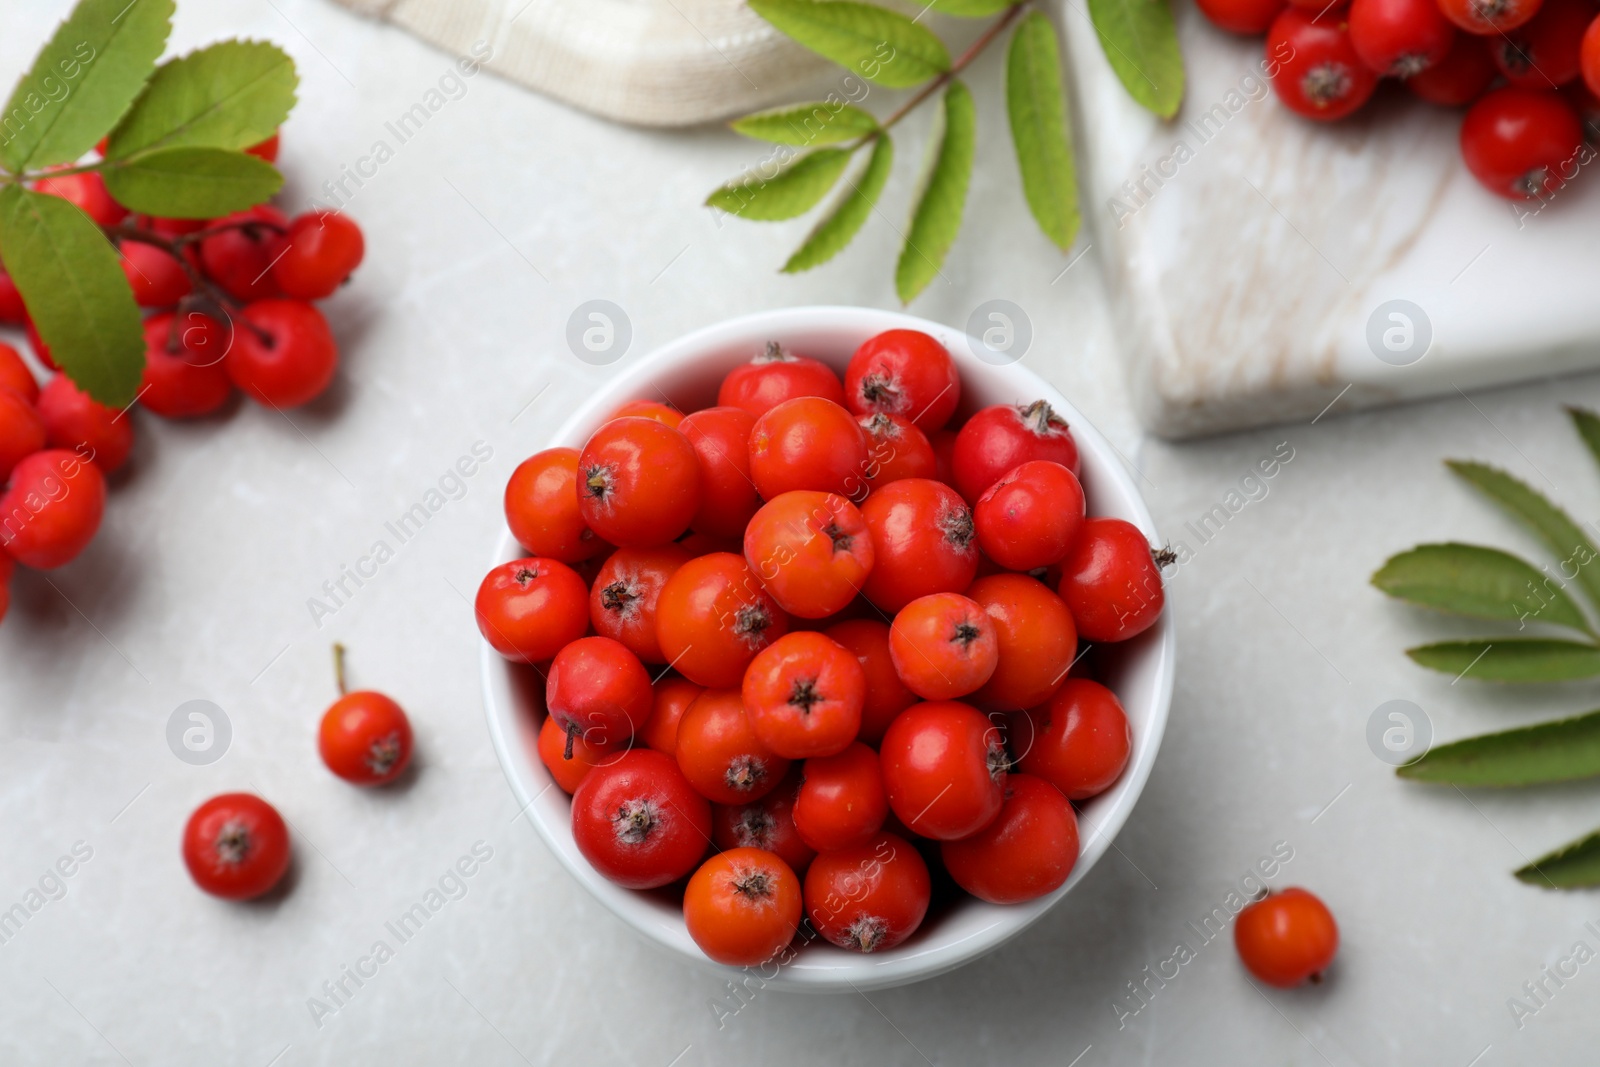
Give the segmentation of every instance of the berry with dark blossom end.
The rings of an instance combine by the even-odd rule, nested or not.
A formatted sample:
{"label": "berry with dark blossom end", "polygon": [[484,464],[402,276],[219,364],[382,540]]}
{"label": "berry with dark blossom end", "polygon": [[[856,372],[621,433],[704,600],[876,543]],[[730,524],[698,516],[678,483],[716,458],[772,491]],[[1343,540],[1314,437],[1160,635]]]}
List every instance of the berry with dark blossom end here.
{"label": "berry with dark blossom end", "polygon": [[266,801],[248,792],[217,795],[196,808],[187,822],[182,839],[182,855],[193,880],[203,891],[225,899],[244,900],[262,896],[278,884],[290,866],[291,850],[288,829],[281,815]]}
{"label": "berry with dark blossom end", "polygon": [[1559,191],[1577,172],[1583,147],[1583,124],[1567,99],[1557,92],[1532,90],[1508,86],[1488,93],[1470,108],[1461,128],[1460,140],[1463,157],[1469,170],[1490,191],[1512,200],[1541,200]]}
{"label": "berry with dark blossom end", "polygon": [[273,299],[248,304],[234,324],[233,342],[223,364],[232,382],[255,401],[279,409],[296,407],[319,396],[332,380],[338,364],[338,348],[324,316],[312,305],[302,301]]}
{"label": "berry with dark blossom end", "polygon": [[948,350],[938,340],[918,330],[897,329],[882,332],[864,342],[850,358],[845,377],[846,406],[856,415],[883,413],[903,417],[928,434],[941,429],[953,416],[961,398],[960,378]]}
{"label": "berry with dark blossom end", "polygon": [[1321,18],[1319,13],[1291,5],[1280,14],[1270,28],[1266,42],[1266,54],[1277,66],[1271,80],[1280,102],[1299,115],[1319,121],[1333,121],[1348,116],[1366,103],[1376,89],[1379,77],[1363,60],[1352,43],[1349,23],[1341,18]]}
{"label": "berry with dark blossom end", "polygon": [[321,758],[333,774],[356,785],[371,786],[392,782],[405,770],[411,758],[413,737],[408,718],[399,704],[384,694],[369,689],[345,693],[326,710],[319,726],[318,747]]}
{"label": "berry with dark blossom end", "polygon": [[895,834],[880,832],[858,844],[820,854],[807,871],[804,883],[804,903],[808,918],[818,933],[832,944],[855,952],[870,953],[888,950],[905,941],[920,926],[931,900],[931,881],[926,862],[910,843]]}
{"label": "berry with dark blossom end", "polygon": [[705,852],[711,833],[711,804],[694,790],[672,759],[651,749],[633,749],[590,771],[574,791],[571,810],[573,839],[585,859],[606,878],[629,889],[649,889],[669,884],[692,872]]}

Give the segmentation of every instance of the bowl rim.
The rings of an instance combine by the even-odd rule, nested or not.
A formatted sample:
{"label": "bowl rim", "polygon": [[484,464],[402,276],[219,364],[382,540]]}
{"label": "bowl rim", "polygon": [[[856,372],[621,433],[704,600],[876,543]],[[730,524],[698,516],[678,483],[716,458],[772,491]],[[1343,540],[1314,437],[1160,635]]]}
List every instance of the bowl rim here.
{"label": "bowl rim", "polygon": [[[927,945],[915,939],[881,956],[847,953],[829,946],[798,953],[791,963],[741,969],[712,962],[689,940],[680,916],[669,922],[657,901],[604,880],[579,854],[570,832],[568,801],[532,753],[520,723],[511,665],[480,637],[480,672],[488,730],[501,766],[520,808],[564,868],[608,909],[652,943],[724,978],[759,983],[759,988],[804,992],[858,992],[907,984],[940,975],[992,951],[1028,927],[1072,890],[1112,845],[1148,782],[1166,728],[1175,682],[1175,635],[1169,609],[1138,640],[1148,645],[1149,700],[1124,774],[1112,788],[1094,799],[1097,820],[1090,826],[1079,808],[1080,825],[1085,829],[1078,859],[1067,882],[1049,895],[1018,905],[996,906],[969,898],[958,906],[970,912],[993,912],[993,920],[954,940]],[[1120,506],[1096,511],[1132,521],[1154,545],[1161,543],[1153,518],[1120,453],[1056,387],[1017,361],[1003,367],[979,358],[974,342],[963,331],[899,311],[820,304],[758,311],[704,326],[644,354],[578,406],[542,447],[580,446],[601,414],[638,395],[637,377],[644,369],[693,363],[731,346],[760,351],[748,338],[781,338],[818,330],[855,334],[862,340],[886,329],[903,328],[925,331],[943,342],[964,372],[1015,378],[1029,395],[1043,396],[1070,423],[1086,469],[1092,467],[1091,498],[1113,491]],[[525,555],[505,528],[496,540],[492,566]]]}

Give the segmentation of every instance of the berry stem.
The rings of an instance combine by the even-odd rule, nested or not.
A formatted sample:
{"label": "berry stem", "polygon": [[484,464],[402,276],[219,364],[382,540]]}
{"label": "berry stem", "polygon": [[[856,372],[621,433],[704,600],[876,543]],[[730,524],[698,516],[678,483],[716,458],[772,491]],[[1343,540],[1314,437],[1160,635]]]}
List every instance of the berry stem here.
{"label": "berry stem", "polygon": [[575,741],[579,734],[579,728],[575,722],[569,722],[566,732],[566,737],[563,758],[569,760],[573,758],[573,754]]}
{"label": "berry stem", "polygon": [[336,683],[340,696],[347,695],[347,691],[345,664],[345,646],[336,641],[332,647],[333,652]]}
{"label": "berry stem", "polygon": [[937,76],[903,104],[881,123],[879,129],[863,136],[850,146],[851,151],[873,142],[884,133],[896,125],[911,112],[942,89],[988,48],[1031,4],[1031,0],[1023,0],[1010,7],[985,30],[952,64],[949,70]]}

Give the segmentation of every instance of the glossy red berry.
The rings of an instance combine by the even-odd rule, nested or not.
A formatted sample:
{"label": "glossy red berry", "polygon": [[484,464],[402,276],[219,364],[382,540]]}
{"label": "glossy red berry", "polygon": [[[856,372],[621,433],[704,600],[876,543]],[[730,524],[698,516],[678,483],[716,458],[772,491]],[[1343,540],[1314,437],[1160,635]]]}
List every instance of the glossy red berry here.
{"label": "glossy red berry", "polygon": [[1035,706],[1058,691],[1077,656],[1077,631],[1069,610],[1061,598],[1042,582],[1028,575],[1001,573],[976,579],[965,594],[983,608],[994,628],[998,654],[996,667],[989,679],[970,699],[982,708],[996,710],[1013,710]]}
{"label": "glossy red berry", "polygon": [[661,590],[676,571],[692,558],[689,552],[675,543],[646,548],[621,548],[612,553],[601,566],[592,583],[590,597],[590,618],[596,633],[618,641],[646,663],[666,663],[656,632],[657,610]]}
{"label": "glossy red berry", "polygon": [[675,881],[693,872],[707,849],[711,831],[710,804],[696,792],[671,758],[648,749],[634,749],[587,773],[572,797],[573,838],[580,852],[596,870],[615,883],[631,889],[655,888]]}
{"label": "glossy red berry", "polygon": [[668,544],[686,531],[699,506],[700,481],[699,458],[686,437],[678,430],[651,419],[626,416],[603,424],[591,437],[579,454],[578,481],[580,511],[585,522],[602,539],[619,547]]}
{"label": "glossy red berry", "polygon": [[786,634],[756,655],[745,672],[740,696],[753,733],[774,753],[789,760],[835,755],[846,747],[858,736],[866,682],[864,672],[853,653],[820,632],[800,631]]}
{"label": "glossy red berry", "polygon": [[[145,363],[138,400],[140,405],[164,418],[178,419],[204,416],[220,409],[232,395],[233,385],[220,361],[226,349],[217,345],[222,327],[201,312],[186,312],[181,320],[168,311],[149,316],[144,323]],[[202,341],[199,350],[192,349],[185,343],[191,337]]]}
{"label": "glossy red berry", "polygon": [[259,301],[278,296],[279,290],[272,271],[272,263],[282,249],[287,220],[283,213],[270,205],[263,204],[216,220],[213,225],[229,227],[204,238],[199,245],[199,259],[204,272],[230,295],[239,301]]}
{"label": "glossy red berry", "polygon": [[931,882],[926,862],[912,845],[899,836],[881,831],[861,843],[819,855],[807,871],[804,884],[804,901],[807,915],[816,931],[834,945],[864,954],[890,949],[906,940],[920,926],[930,904]]}
{"label": "glossy red berry", "polygon": [[1064,885],[1080,854],[1077,818],[1071,804],[1053,785],[1027,774],[1009,774],[1006,781],[1005,798],[999,813],[990,824],[969,838],[940,843],[940,855],[952,878],[966,891],[991,904],[1016,904],[1045,895]]}
{"label": "glossy red berry", "polygon": [[867,438],[869,450],[869,464],[865,474],[871,486],[876,487],[907,478],[939,478],[938,460],[932,445],[924,432],[902,417],[881,413],[858,417],[858,422]]}
{"label": "glossy red berry", "polygon": [[842,406],[845,402],[843,384],[831,367],[817,360],[795,354],[772,341],[764,351],[749,362],[734,369],[723,380],[718,390],[717,405],[739,407],[757,418],[782,402],[804,396],[820,397]]}
{"label": "glossy red berry", "polygon": [[593,635],[570,642],[555,655],[547,674],[546,703],[551,719],[570,736],[580,737],[593,748],[617,748],[626,746],[638,728],[651,716],[654,697],[650,677],[637,656],[615,639]]}
{"label": "glossy red berry", "polygon": [[802,770],[802,781],[794,806],[794,821],[800,837],[810,848],[826,852],[859,844],[880,830],[889,813],[878,754],[866,744],[854,742],[832,756],[807,759]]}
{"label": "glossy red berry", "polygon": [[932,336],[915,330],[895,329],[878,334],[864,342],[850,358],[845,377],[846,406],[857,415],[882,413],[903,417],[928,434],[942,428],[955,412],[961,397],[960,378],[948,350]]}
{"label": "glossy red berry", "polygon": [[680,720],[675,757],[680,768],[699,794],[718,804],[741,805],[756,801],[781,786],[791,762],[773,752],[754,732],[738,689],[708,689],[691,704]]}
{"label": "glossy red berry", "polygon": [[223,364],[233,383],[255,401],[277,409],[292,408],[309,402],[321,394],[331,382],[338,366],[338,348],[324,316],[310,303],[293,300],[263,300],[247,305],[242,313],[243,322],[235,325],[232,345]]}
{"label": "glossy red berry", "polygon": [[1553,194],[1576,175],[1583,146],[1582,124],[1569,102],[1557,92],[1505,87],[1486,94],[1467,113],[1460,134],[1462,153],[1468,169],[1489,190],[1512,200],[1542,199]]}
{"label": "glossy red berry", "polygon": [[1164,605],[1164,592],[1161,575],[1144,534],[1129,522],[1113,518],[1087,518],[1073,549],[1063,561],[1059,593],[1072,613],[1080,635],[1093,643],[1126,640],[1148,629],[1160,615]]}
{"label": "glossy red berry", "polygon": [[781,494],[763,506],[750,521],[744,535],[744,554],[747,562],[771,597],[789,614],[808,619],[826,618],[840,611],[856,598],[874,565],[876,551],[862,512],[842,496],[832,493],[798,490]]}
{"label": "glossy red berry", "polygon": [[589,627],[588,590],[581,578],[567,565],[552,559],[530,557],[495,566],[483,579],[475,599],[475,617],[482,636],[501,655],[516,662],[537,663],[553,658],[563,647],[583,636]]}
{"label": "glossy red berry", "polygon": [[850,413],[835,403],[818,397],[801,397],[779,404],[758,418],[750,433],[749,445],[751,478],[761,496],[770,501],[787,492],[805,490],[837,494],[859,500],[867,490],[868,451],[866,437]]}
{"label": "glossy red berry", "polygon": [[577,481],[579,453],[576,448],[556,447],[539,452],[520,463],[508,480],[503,499],[504,510],[511,533],[530,553],[574,564],[592,558],[610,547],[590,530],[580,511]]}
{"label": "glossy red berry", "polygon": [[974,504],[993,483],[1025,461],[1046,460],[1061,464],[1075,475],[1079,472],[1079,451],[1067,423],[1042,399],[1026,405],[996,405],[982,409],[964,424],[954,441],[951,460],[953,483],[970,505]]}
{"label": "glossy red berry", "polygon": [[0,546],[17,562],[38,569],[50,569],[67,564],[91,542],[103,516],[106,488],[101,469],[84,457],[70,451],[46,450],[31,454],[16,464],[4,493],[0,495]]}
{"label": "glossy red berry", "polygon": [[664,657],[681,674],[700,685],[721,689],[733,689],[739,686],[751,658],[789,630],[789,617],[767,592],[741,556],[730,553],[711,553],[686,562],[666,581],[657,600],[657,635]]}
{"label": "glossy red berry", "polygon": [[859,508],[874,543],[874,564],[861,592],[884,612],[897,612],[918,597],[941,592],[962,592],[976,575],[979,555],[971,510],[956,492],[947,485],[927,479],[904,479],[875,490]]}
{"label": "glossy red berry", "polygon": [[1431,68],[1447,56],[1457,35],[1455,28],[1441,13],[1435,0],[1352,0],[1348,18],[1350,42],[1359,57],[1370,69],[1380,74],[1405,79]]}
{"label": "glossy red berry", "polygon": [[225,899],[244,900],[261,896],[276,886],[290,867],[291,847],[287,825],[274,807],[259,797],[248,793],[231,793],[213,797],[194,810],[184,829],[181,852],[192,879],[203,891]]}
{"label": "glossy red berry", "polygon": [[284,296],[306,300],[319,299],[330,295],[339,288],[362,261],[364,254],[364,240],[360,227],[342,212],[318,211],[298,216],[290,222],[281,247],[271,266],[272,277]]}
{"label": "glossy red berry", "polygon": [[1333,121],[1347,116],[1365,104],[1376,88],[1379,76],[1360,57],[1352,42],[1348,23],[1340,16],[1321,18],[1317,12],[1291,5],[1280,14],[1269,29],[1265,52],[1278,63],[1271,81],[1282,104],[1298,114],[1319,121]]}
{"label": "glossy red berry", "polygon": [[176,258],[163,249],[149,243],[129,239],[120,244],[121,264],[137,303],[143,308],[163,308],[172,306],[192,290],[192,283]]}
{"label": "glossy red berry", "polygon": [[409,720],[398,703],[380,692],[361,690],[344,694],[327,709],[321,721],[318,737],[319,752],[324,762],[334,774],[357,785],[381,785],[392,781],[402,774],[411,759],[413,739]]}
{"label": "glossy red berry", "polygon": [[50,447],[75,452],[90,459],[108,474],[123,466],[133,446],[133,425],[126,412],[100,404],[80,389],[64,374],[58,374],[41,389],[37,410],[46,428]]}
{"label": "glossy red berry", "polygon": [[1338,927],[1330,911],[1322,901],[1304,889],[1292,887],[1271,894],[1245,907],[1234,920],[1235,949],[1248,970],[1259,980],[1275,987],[1288,988],[1319,977],[1332,963],[1339,944]]}
{"label": "glossy red berry", "polygon": [[961,594],[945,592],[919,597],[896,613],[890,632],[890,650],[895,669],[904,684],[924,700],[952,700],[975,692],[988,681],[997,666],[999,652],[994,623],[981,605]]}
{"label": "glossy red berry", "polygon": [[882,770],[891,809],[903,824],[918,835],[938,840],[957,840],[980,831],[1000,812],[1009,762],[999,729],[984,715],[965,703],[954,701],[918,703],[900,714],[891,724],[880,747]]}
{"label": "glossy red berry", "polygon": [[684,923],[691,937],[708,958],[721,964],[749,968],[765,964],[777,957],[793,940],[802,915],[802,891],[798,878],[785,862],[774,853],[752,848],[736,848],[708,858],[696,871],[686,886],[683,904]]}
{"label": "glossy red berry", "polygon": [[1084,800],[1104,792],[1122,775],[1133,745],[1128,719],[1119,699],[1108,688],[1091,679],[1069,678],[1049,701],[1013,718],[1010,739],[1017,768],[1050,782],[1070,800]]}
{"label": "glossy red berry", "polygon": [[1028,571],[1061,561],[1076,538],[1085,516],[1085,497],[1079,481],[1066,467],[1052,461],[1034,460],[1013,468],[990,486],[974,506],[974,522],[980,548],[992,561],[1009,570]]}

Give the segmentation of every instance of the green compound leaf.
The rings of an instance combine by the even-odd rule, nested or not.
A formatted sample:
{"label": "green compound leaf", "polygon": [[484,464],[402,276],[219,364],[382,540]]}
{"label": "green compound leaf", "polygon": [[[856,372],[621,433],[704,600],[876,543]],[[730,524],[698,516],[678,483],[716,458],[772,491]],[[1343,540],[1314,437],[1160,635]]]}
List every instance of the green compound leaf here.
{"label": "green compound leaf", "polygon": [[1409,649],[1406,654],[1420,665],[1444,673],[1481,681],[1523,683],[1567,681],[1600,676],[1600,647],[1591,644],[1558,640],[1506,638],[1443,642]]}
{"label": "green compound leaf", "polygon": [[1566,409],[1575,427],[1596,461],[1600,463],[1600,417],[1585,409],[1570,406]]}
{"label": "green compound leaf", "polygon": [[706,204],[745,219],[764,221],[777,221],[797,217],[814,207],[837,182],[849,162],[852,153],[846,149],[824,148],[805,154],[781,169],[771,179],[755,176],[730,183],[715,191],[708,197]]}
{"label": "green compound leaf", "polygon": [[208,219],[248,208],[266,200],[281,188],[283,177],[271,164],[243,152],[201,147],[180,147],[142,153],[107,167],[103,172],[107,187],[118,202],[136,212],[164,217]]}
{"label": "green compound leaf", "polygon": [[0,162],[14,173],[76,161],[116,124],[149,78],[168,36],[174,0],[80,0],[15,88],[0,118]]}
{"label": "green compound leaf", "polygon": [[971,95],[960,81],[951,81],[943,96],[943,130],[937,152],[912,217],[909,232],[897,264],[895,280],[897,292],[902,302],[909,303],[936,277],[960,228],[975,155],[976,140],[975,109]]}
{"label": "green compound leaf", "polygon": [[96,224],[79,209],[62,198],[33,192],[14,185],[0,189],[0,257],[21,293],[32,320],[57,363],[78,386],[102,404],[123,408],[135,398],[144,367],[144,345],[140,314],[114,248]]}
{"label": "green compound leaf", "polygon": [[851,104],[844,104],[836,107],[824,101],[774,109],[749,115],[730,124],[731,128],[742,135],[773,143],[800,146],[821,146],[853,140],[878,131],[878,122],[872,114]]}
{"label": "green compound leaf", "polygon": [[888,133],[879,135],[867,164],[859,179],[851,184],[834,207],[818,224],[800,247],[782,267],[784,273],[796,273],[811,269],[830,260],[850,243],[872,212],[892,169],[893,149]]}
{"label": "green compound leaf", "polygon": [[1047,17],[1034,11],[1020,22],[1011,40],[1006,69],[1006,95],[1008,112],[1027,204],[1043,233],[1062,250],[1072,247],[1080,225],[1074,164],[1062,85],[1060,58],[1055,31]]}
{"label": "green compound leaf", "polygon": [[1125,88],[1137,102],[1159,116],[1169,118],[1176,114],[1184,93],[1185,73],[1173,17],[1167,0],[1089,0],[1089,13],[1106,57]]}
{"label": "green compound leaf", "polygon": [[273,43],[232,40],[219,42],[161,65],[130,110],[109,137],[107,157],[118,160],[143,151],[187,147],[243,149],[267,139],[284,122],[295,103],[298,78],[293,60]]}
{"label": "green compound leaf", "polygon": [[1600,776],[1600,710],[1575,717],[1502,732],[1473,737],[1431,749],[1419,760],[1396,770],[1399,775],[1408,779],[1460,786],[1510,787],[1543,784]]}
{"label": "green compound leaf", "polygon": [[1516,878],[1530,884],[1554,888],[1584,888],[1600,885],[1600,830],[1563,846],[1514,872]]}
{"label": "green compound leaf", "polygon": [[1016,4],[1017,0],[931,0],[927,4],[927,10],[946,15],[971,18],[984,17],[1004,12]]}
{"label": "green compound leaf", "polygon": [[905,16],[879,7],[845,0],[748,0],[750,8],[773,26],[803,46],[869,80],[889,88],[910,88],[950,70],[950,57],[942,41],[927,28]]}
{"label": "green compound leaf", "polygon": [[1445,463],[1454,473],[1482,492],[1509,514],[1529,527],[1557,557],[1559,578],[1569,580],[1574,577],[1580,580],[1592,601],[1600,606],[1600,552],[1585,532],[1561,509],[1536,490],[1513,476],[1488,465],[1476,462],[1449,460]]}
{"label": "green compound leaf", "polygon": [[1528,563],[1498,549],[1457,543],[1422,545],[1392,557],[1371,578],[1373,584],[1388,595],[1437,610],[1470,617],[1520,623],[1545,622],[1590,634],[1588,623],[1575,602],[1554,581]]}

